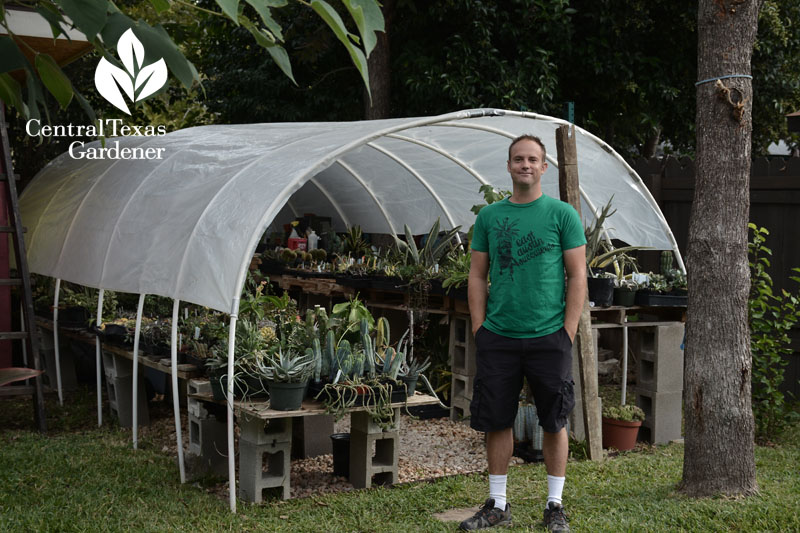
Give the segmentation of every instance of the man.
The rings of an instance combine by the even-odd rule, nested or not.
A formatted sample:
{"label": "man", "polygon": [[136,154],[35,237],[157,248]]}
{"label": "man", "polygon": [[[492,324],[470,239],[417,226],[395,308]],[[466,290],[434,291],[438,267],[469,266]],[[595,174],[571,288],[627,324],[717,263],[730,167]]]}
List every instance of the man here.
{"label": "man", "polygon": [[[548,497],[544,512],[544,521],[549,531],[569,531],[561,502],[568,454],[567,417],[574,406],[571,350],[584,302],[586,287],[585,240],[583,228],[577,212],[570,205],[542,194],[541,179],[547,168],[545,147],[538,137],[523,135],[511,141],[507,166],[513,185],[512,196],[481,209],[474,227],[468,289],[469,308],[476,345],[477,369],[471,406],[471,427],[485,432],[490,486],[489,498],[475,515],[461,523],[461,529],[470,530],[511,524],[510,506],[506,500],[506,482],[509,461],[513,452],[513,427],[524,376],[529,381],[543,432],[543,453],[548,477]],[[491,293],[488,289],[487,275],[491,278]]]}

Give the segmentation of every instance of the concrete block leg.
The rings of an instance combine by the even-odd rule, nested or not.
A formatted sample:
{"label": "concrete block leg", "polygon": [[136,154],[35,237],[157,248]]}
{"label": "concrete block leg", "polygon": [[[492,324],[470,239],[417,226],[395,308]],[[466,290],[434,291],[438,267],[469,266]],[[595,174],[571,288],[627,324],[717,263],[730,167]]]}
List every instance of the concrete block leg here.
{"label": "concrete block leg", "polygon": [[395,484],[398,480],[399,438],[399,408],[395,408],[395,418],[397,422],[394,427],[388,430],[384,430],[374,422],[366,412],[351,412],[350,467],[350,480],[355,488],[370,488],[373,482],[380,484]]}
{"label": "concrete block leg", "polygon": [[[132,376],[122,377],[111,377],[107,374],[106,382],[110,408],[113,414],[117,416],[120,426],[125,428],[132,427],[133,416],[132,401],[132,391],[133,381]],[[137,400],[138,406],[138,426],[149,425],[149,413],[145,390],[143,381],[139,379]]]}
{"label": "concrete block leg", "polygon": [[456,421],[462,421],[470,417],[470,400],[462,397],[451,397],[451,412],[450,419]]}
{"label": "concrete block leg", "polygon": [[246,501],[261,502],[264,488],[281,488],[281,497],[287,500],[290,496],[290,465],[292,426],[292,418],[264,420],[244,415],[239,420],[241,431],[239,443],[239,472],[240,482],[239,497]]}
{"label": "concrete block leg", "polygon": [[187,468],[190,478],[193,478],[209,474],[224,476],[228,475],[227,446],[227,414],[224,407],[216,404],[208,404],[189,397],[188,403],[189,433],[189,448],[186,460]]}
{"label": "concrete block leg", "polygon": [[283,499],[290,499],[290,460],[291,442],[277,442],[273,444],[254,444],[244,440],[240,440],[239,449],[239,475],[240,479],[239,492],[239,497],[245,501],[257,503],[263,501],[263,490],[267,488],[279,488]]}
{"label": "concrete block leg", "polygon": [[380,484],[395,484],[398,480],[399,438],[399,431],[392,431],[369,434],[359,431],[351,430],[350,453],[350,480],[355,488],[370,488],[373,482]]}
{"label": "concrete block leg", "polygon": [[639,438],[655,444],[664,444],[681,437],[682,405],[682,391],[658,393],[643,389],[636,388],[636,404],[644,410],[646,417],[640,430]]}

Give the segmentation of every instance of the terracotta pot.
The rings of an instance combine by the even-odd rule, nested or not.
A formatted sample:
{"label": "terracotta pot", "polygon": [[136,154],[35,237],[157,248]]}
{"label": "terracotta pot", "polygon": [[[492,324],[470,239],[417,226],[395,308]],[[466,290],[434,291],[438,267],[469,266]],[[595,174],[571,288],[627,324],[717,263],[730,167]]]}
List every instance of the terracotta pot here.
{"label": "terracotta pot", "polygon": [[642,424],[641,420],[629,422],[602,417],[602,442],[603,448],[614,448],[621,451],[630,450],[635,447],[639,430]]}

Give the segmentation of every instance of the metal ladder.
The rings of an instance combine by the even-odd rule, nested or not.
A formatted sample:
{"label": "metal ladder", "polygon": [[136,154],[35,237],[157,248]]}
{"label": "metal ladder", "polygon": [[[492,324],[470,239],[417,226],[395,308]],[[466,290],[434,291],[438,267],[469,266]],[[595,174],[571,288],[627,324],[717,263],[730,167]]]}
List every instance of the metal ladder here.
{"label": "metal ladder", "polygon": [[[5,107],[0,101],[0,173],[0,194],[7,190],[7,213],[9,226],[0,226],[0,238],[5,238],[5,234],[11,234],[17,266],[17,277],[0,279],[0,286],[21,287],[21,302],[22,311],[20,319],[23,331],[0,332],[0,340],[23,340],[35,370],[42,370],[35,320],[31,285],[21,219],[19,209],[16,181],[20,178],[14,174],[5,114]],[[46,423],[42,380],[41,375],[33,378],[33,385],[8,385],[0,387],[0,397],[28,395],[32,395],[34,407],[34,419],[39,431],[46,432]]]}

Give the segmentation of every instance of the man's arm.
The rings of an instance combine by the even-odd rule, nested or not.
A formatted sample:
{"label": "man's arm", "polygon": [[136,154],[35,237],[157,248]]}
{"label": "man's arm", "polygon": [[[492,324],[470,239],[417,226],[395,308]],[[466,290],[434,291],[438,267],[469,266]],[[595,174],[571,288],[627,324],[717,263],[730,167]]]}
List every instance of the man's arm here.
{"label": "man's arm", "polygon": [[468,280],[468,301],[473,335],[475,334],[485,319],[488,296],[488,283],[489,257],[487,252],[479,252],[472,249],[470,269]]}
{"label": "man's arm", "polygon": [[[574,340],[585,301],[587,288],[585,245],[563,251],[563,255],[567,278],[565,319],[564,326],[571,339]],[[472,308],[470,299],[470,310]]]}

